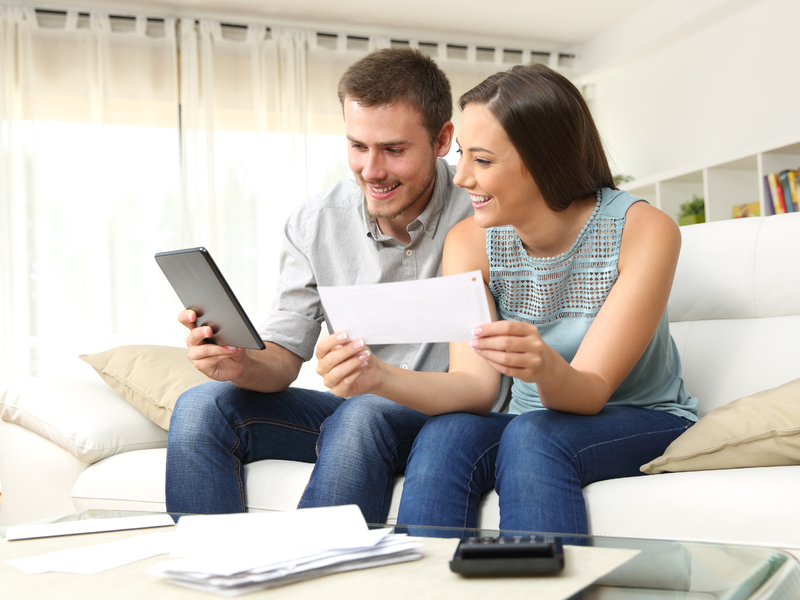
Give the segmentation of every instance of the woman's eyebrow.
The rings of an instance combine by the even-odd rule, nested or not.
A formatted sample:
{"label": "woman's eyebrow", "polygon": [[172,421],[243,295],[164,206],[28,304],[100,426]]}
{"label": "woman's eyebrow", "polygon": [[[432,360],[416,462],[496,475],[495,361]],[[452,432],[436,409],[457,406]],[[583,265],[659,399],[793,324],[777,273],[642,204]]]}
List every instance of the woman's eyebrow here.
{"label": "woman's eyebrow", "polygon": [[[491,154],[495,154],[494,152],[486,148],[477,146],[473,146],[475,147],[470,147],[468,150],[471,152],[482,152]],[[461,146],[457,137],[456,136],[455,141],[459,148],[461,148]]]}

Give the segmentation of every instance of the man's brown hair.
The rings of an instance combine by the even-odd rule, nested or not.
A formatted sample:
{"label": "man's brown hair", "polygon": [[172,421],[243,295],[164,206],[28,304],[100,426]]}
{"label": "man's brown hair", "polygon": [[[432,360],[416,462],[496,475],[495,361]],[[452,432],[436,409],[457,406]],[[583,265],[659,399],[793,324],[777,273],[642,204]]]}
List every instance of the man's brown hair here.
{"label": "man's brown hair", "polygon": [[407,48],[388,48],[373,51],[349,67],[340,79],[338,90],[340,102],[344,105],[345,99],[352,100],[363,106],[368,107],[405,103],[420,111],[425,128],[429,131],[432,140],[436,139],[444,123],[451,120],[453,103],[449,80],[433,59],[418,50]]}
{"label": "man's brown hair", "polygon": [[595,194],[599,187],[616,189],[599,134],[588,107],[577,88],[565,77],[544,65],[518,65],[509,70],[491,76],[460,97],[461,110],[469,103],[484,105],[501,124],[537,185],[549,207],[556,212],[567,208],[573,200]]}

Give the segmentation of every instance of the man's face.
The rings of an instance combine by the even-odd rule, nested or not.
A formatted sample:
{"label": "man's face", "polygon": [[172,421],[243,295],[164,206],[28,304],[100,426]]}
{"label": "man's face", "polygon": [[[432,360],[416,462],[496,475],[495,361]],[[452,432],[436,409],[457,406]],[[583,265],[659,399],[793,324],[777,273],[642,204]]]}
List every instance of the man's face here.
{"label": "man's face", "polygon": [[419,216],[426,206],[431,196],[435,178],[437,156],[444,156],[449,149],[450,139],[448,135],[445,148],[441,136],[434,143],[424,125],[419,111],[403,103],[391,105],[365,107],[352,100],[345,99],[344,112],[349,147],[348,154],[349,166],[366,196],[369,212],[378,222],[395,221],[391,226],[406,226]]}

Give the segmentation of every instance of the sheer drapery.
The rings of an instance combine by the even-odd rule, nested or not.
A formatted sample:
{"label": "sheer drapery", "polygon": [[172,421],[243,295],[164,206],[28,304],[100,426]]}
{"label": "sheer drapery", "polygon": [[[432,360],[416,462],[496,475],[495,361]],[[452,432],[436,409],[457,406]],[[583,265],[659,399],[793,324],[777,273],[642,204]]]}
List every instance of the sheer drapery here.
{"label": "sheer drapery", "polygon": [[[246,311],[257,321],[275,294],[278,269],[277,247],[285,218],[297,203],[348,175],[344,126],[336,89],[343,70],[367,51],[394,43],[386,38],[357,39],[256,25],[229,27],[211,21],[116,19],[104,14],[80,15],[76,12],[40,23],[32,9],[0,5],[0,339],[0,384],[17,376],[73,372],[76,355],[131,343],[183,345],[184,332],[175,319],[180,304],[152,258],[157,251],[203,245],[211,250]],[[440,43],[432,52],[452,80],[454,99],[490,74],[510,66],[497,52],[492,60],[477,60],[474,46],[466,50],[467,60],[448,60],[448,47]]]}
{"label": "sheer drapery", "polygon": [[108,15],[92,14],[85,18],[71,11],[60,22],[44,27],[30,8],[0,7],[0,74],[0,120],[2,124],[0,208],[0,267],[3,376],[73,371],[76,353],[98,350],[125,340],[140,341],[165,339],[162,332],[175,321],[164,314],[163,302],[150,293],[160,275],[151,269],[152,249],[178,244],[175,228],[179,182],[176,40],[174,24],[167,20],[154,32],[143,17],[133,20],[121,31],[114,28]]}
{"label": "sheer drapery", "polygon": [[267,307],[276,287],[278,266],[276,247],[285,220],[293,206],[322,186],[309,184],[309,142],[308,57],[317,37],[310,32],[285,30],[255,25],[224,31],[220,24],[206,21],[182,20],[180,24],[181,58],[181,95],[183,170],[185,205],[192,214],[202,214],[203,218],[192,220],[191,245],[205,245],[214,256],[249,314],[257,320],[258,311]]}

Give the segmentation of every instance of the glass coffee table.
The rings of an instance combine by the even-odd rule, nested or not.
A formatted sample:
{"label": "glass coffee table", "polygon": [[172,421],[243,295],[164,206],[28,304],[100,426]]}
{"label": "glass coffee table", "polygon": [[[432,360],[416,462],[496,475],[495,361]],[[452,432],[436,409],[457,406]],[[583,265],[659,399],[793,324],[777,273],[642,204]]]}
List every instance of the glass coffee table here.
{"label": "glass coffee table", "polygon": [[[759,599],[800,600],[800,564],[795,557],[783,551],[765,547],[591,536],[570,536],[565,538],[565,544],[595,548],[638,550],[634,557],[573,596],[582,600],[641,599],[647,600],[700,598],[732,600]],[[532,532],[507,532],[424,527],[406,528],[395,525],[394,532],[423,537],[423,558],[412,562],[337,574],[249,594],[248,599],[269,595],[269,599],[322,597],[355,599],[364,598],[399,599],[456,598],[460,600],[498,598],[535,598],[535,577],[465,578],[450,571],[449,564],[459,540],[471,536],[528,535]],[[156,557],[90,576],[62,574],[25,575],[4,562],[10,559],[113,541],[154,530],[130,530],[64,537],[14,541],[0,540],[0,585],[7,597],[44,597],[57,591],[58,598],[141,598],[151,595],[160,599],[214,597],[208,594],[174,586],[146,573],[147,569],[164,557]],[[48,523],[152,514],[139,512],[91,510],[44,521]],[[5,528],[0,528],[0,537],[5,538]]]}

